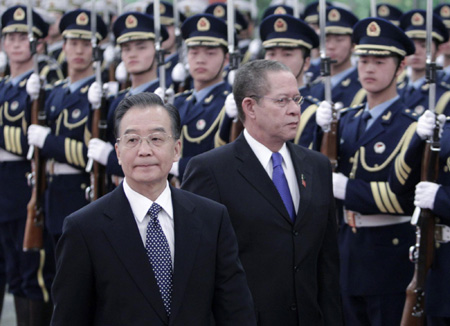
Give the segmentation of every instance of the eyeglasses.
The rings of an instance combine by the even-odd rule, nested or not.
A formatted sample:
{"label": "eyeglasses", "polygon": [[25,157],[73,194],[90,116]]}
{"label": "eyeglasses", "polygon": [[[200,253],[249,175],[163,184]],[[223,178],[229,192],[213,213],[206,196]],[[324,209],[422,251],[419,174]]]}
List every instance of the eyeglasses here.
{"label": "eyeglasses", "polygon": [[282,108],[286,107],[291,101],[292,101],[299,106],[304,103],[304,97],[299,95],[292,98],[288,97],[277,98],[273,98],[264,96],[261,96],[253,95],[249,97],[256,98],[260,99],[259,98],[272,100],[274,102],[273,103]]}
{"label": "eyeglasses", "polygon": [[160,147],[164,145],[170,138],[174,138],[170,135],[168,135],[164,132],[156,132],[143,137],[136,134],[126,134],[116,140],[118,142],[123,142],[124,146],[130,149],[134,148],[142,143],[144,139],[146,140],[148,145],[152,147]]}

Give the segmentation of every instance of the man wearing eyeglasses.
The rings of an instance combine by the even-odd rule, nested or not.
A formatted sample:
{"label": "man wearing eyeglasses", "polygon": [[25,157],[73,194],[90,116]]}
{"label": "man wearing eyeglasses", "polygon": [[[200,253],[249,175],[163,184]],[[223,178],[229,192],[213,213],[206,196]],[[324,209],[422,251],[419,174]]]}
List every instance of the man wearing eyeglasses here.
{"label": "man wearing eyeglasses", "polygon": [[74,326],[85,325],[191,325],[208,326],[212,315],[217,326],[256,325],[252,299],[247,285],[244,271],[238,257],[238,247],[226,208],[222,205],[170,186],[167,178],[173,163],[179,159],[181,150],[180,133],[180,117],[176,108],[169,104],[165,105],[158,95],[145,92],[122,99],[115,112],[116,153],[125,175],[124,181],[113,191],[65,219],[64,232],[57,246],[57,273],[53,287],[55,307],[52,325]]}
{"label": "man wearing eyeglasses", "polygon": [[240,256],[255,303],[257,318],[261,325],[281,325],[286,326],[309,325],[342,325],[340,302],[336,220],[332,187],[331,168],[328,160],[323,155],[292,143],[300,120],[300,105],[302,101],[295,77],[289,68],[280,62],[265,60],[256,60],[243,65],[236,73],[233,90],[240,118],[245,128],[243,132],[234,142],[192,158],[187,166],[182,188],[212,199],[227,206],[238,240]]}

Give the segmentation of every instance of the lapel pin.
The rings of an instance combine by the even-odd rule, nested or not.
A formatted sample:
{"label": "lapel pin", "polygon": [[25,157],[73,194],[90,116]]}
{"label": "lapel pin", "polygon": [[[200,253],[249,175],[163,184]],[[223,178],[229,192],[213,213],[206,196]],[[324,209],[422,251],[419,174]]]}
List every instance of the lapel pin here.
{"label": "lapel pin", "polygon": [[305,175],[301,174],[301,177],[302,185],[305,189],[306,187],[306,180],[305,182],[304,176]]}

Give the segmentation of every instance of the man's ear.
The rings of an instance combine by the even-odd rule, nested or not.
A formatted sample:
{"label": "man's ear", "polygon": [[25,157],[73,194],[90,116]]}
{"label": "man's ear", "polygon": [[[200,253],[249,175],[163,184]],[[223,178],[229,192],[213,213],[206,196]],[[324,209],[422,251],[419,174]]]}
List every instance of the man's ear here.
{"label": "man's ear", "polygon": [[116,145],[114,145],[116,153],[118,160],[119,165],[121,165],[120,154],[120,152],[119,147],[117,143],[114,144]]}
{"label": "man's ear", "polygon": [[255,117],[255,111],[254,106],[255,108],[256,100],[254,99],[249,97],[245,97],[242,102],[242,106],[244,114],[246,118],[246,120],[249,119],[254,119]]}

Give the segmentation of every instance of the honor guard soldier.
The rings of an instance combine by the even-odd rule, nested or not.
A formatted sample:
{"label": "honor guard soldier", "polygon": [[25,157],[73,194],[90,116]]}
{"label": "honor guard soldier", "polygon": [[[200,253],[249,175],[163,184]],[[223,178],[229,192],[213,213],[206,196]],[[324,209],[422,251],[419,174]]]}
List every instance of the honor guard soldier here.
{"label": "honor guard soldier", "polygon": [[[107,141],[96,138],[91,139],[89,143],[88,157],[106,166],[106,170],[107,174],[112,176],[113,185],[118,185],[123,177],[123,172],[121,167],[118,162],[117,156],[114,150],[114,146],[117,137],[114,134],[114,113],[116,108],[122,99],[129,96],[144,92],[155,92],[160,85],[157,76],[157,63],[155,46],[154,42],[155,38],[153,17],[147,14],[136,12],[129,12],[120,16],[114,23],[113,30],[116,39],[116,43],[120,46],[122,60],[129,75],[130,75],[132,84],[130,88],[120,92],[114,97],[109,98],[108,103],[108,116]],[[93,107],[98,107],[101,102],[102,92],[97,82],[94,82],[89,89],[88,96],[89,101]],[[161,31],[162,40],[166,40],[168,36],[166,29],[162,26]]]}
{"label": "honor guard soldier", "polygon": [[[309,26],[315,30],[318,35],[320,35],[319,16],[319,2],[315,1],[306,6],[303,14],[302,18],[305,22],[309,24]],[[307,79],[307,84],[313,81],[320,76],[320,56],[319,49],[313,49],[311,53],[311,64],[306,76],[307,76],[308,80]],[[331,6],[331,3],[325,2],[327,7]]]}
{"label": "honor guard soldier", "polygon": [[[48,168],[47,187],[45,199],[46,225],[56,244],[62,232],[62,226],[65,217],[88,203],[85,197],[85,190],[89,183],[89,175],[85,172],[88,144],[91,132],[91,111],[87,96],[88,88],[95,80],[92,56],[93,52],[91,41],[92,36],[91,27],[91,11],[79,9],[67,13],[61,18],[60,29],[64,39],[63,50],[65,54],[68,66],[68,78],[56,84],[54,88],[46,95],[45,107],[47,116],[48,127],[32,125],[28,128],[28,144],[41,148],[41,153],[48,159]],[[98,14],[95,34],[99,42],[107,36],[106,25]],[[28,80],[27,90],[31,97],[38,91],[35,78]]]}
{"label": "honor guard soldier", "polygon": [[[326,36],[326,55],[332,59],[330,70],[332,94],[331,95],[333,103],[341,102],[345,108],[362,102],[365,94],[361,89],[361,85],[358,79],[358,73],[355,67],[352,66],[351,58],[354,44],[352,42],[353,25],[358,21],[357,17],[350,12],[344,9],[336,7],[328,7],[326,11],[326,26],[325,30]],[[325,89],[322,78],[317,78],[313,83],[311,87],[311,95],[320,100],[324,100],[325,93]]]}
{"label": "honor guard soldier", "polygon": [[[439,52],[443,57],[443,72],[441,76],[441,81],[445,82],[446,84],[450,84],[450,38],[447,42],[440,44],[439,48]],[[440,17],[445,25],[448,32],[450,29],[450,4],[440,4],[434,8],[434,13]]]}
{"label": "honor guard soldier", "polygon": [[[223,80],[222,74],[228,62],[227,35],[227,25],[223,20],[209,14],[198,14],[187,19],[182,26],[182,35],[188,49],[187,54],[190,74],[193,79],[194,89],[185,92],[176,97],[174,103],[180,112],[182,128],[182,156],[179,162],[174,164],[171,173],[181,180],[186,166],[191,157],[214,148],[219,142],[217,134],[225,115],[224,102],[231,89],[230,85]],[[228,140],[229,125],[225,129],[223,139]]]}
{"label": "honor guard soldier", "polygon": [[[398,326],[401,320],[405,296],[405,290],[413,274],[413,267],[408,258],[409,247],[415,242],[415,231],[410,222],[413,206],[413,193],[395,194],[389,186],[388,179],[394,167],[395,158],[400,156],[400,150],[408,145],[415,132],[417,115],[405,107],[397,93],[396,80],[405,67],[405,56],[415,53],[414,44],[399,27],[382,18],[366,18],[354,25],[353,40],[356,45],[355,54],[360,56],[358,63],[358,74],[362,85],[367,94],[367,103],[341,111],[338,134],[338,159],[337,170],[333,175],[334,196],[338,199],[338,206],[343,215],[339,232],[339,242],[341,269],[341,286],[345,321],[348,326],[359,325]],[[324,129],[328,127],[332,120],[331,106],[323,101],[316,112],[317,124]]]}
{"label": "honor guard soldier", "polygon": [[[178,62],[183,62],[183,58],[179,58],[178,46],[182,46],[182,44],[176,44],[176,38],[175,31],[176,27],[174,23],[174,9],[173,5],[165,1],[160,1],[160,19],[161,25],[165,27],[167,31],[168,37],[162,44],[162,47],[165,52],[165,73],[166,88],[172,87],[176,89],[175,85],[173,85],[172,72],[174,68]],[[147,6],[146,13],[153,16],[154,10],[154,5],[155,4],[151,3]],[[180,25],[185,20],[185,16],[179,12]]]}
{"label": "honor guard soldier", "polygon": [[[35,252],[23,252],[22,250],[27,213],[27,205],[31,196],[31,189],[27,184],[26,175],[31,173],[31,162],[25,159],[29,148],[27,142],[27,128],[31,120],[31,101],[26,92],[26,84],[33,70],[33,58],[30,51],[30,42],[28,37],[27,16],[27,8],[23,6],[13,6],[4,12],[1,18],[3,48],[9,59],[10,75],[0,80],[0,173],[1,177],[0,196],[1,207],[0,220],[0,239],[5,259],[8,290],[14,297],[16,316],[18,325],[49,325],[52,309],[50,294],[51,279],[54,272],[54,259],[51,247]],[[48,26],[39,15],[33,12],[33,30],[35,38],[42,39],[47,35]]]}
{"label": "honor guard soldier", "polygon": [[260,31],[262,44],[265,50],[265,59],[270,60],[278,61],[283,63],[290,68],[296,78],[300,93],[305,99],[301,107],[301,118],[297,134],[294,142],[307,147],[311,144],[316,126],[315,119],[315,112],[317,109],[316,100],[309,95],[309,87],[304,85],[303,81],[304,73],[309,69],[310,63],[310,53],[312,49],[319,46],[319,39],[314,30],[301,20],[289,15],[270,15],[260,23]]}
{"label": "honor guard soldier", "polygon": [[[419,115],[423,114],[428,107],[429,97],[429,86],[426,82],[426,10],[413,10],[406,13],[401,17],[400,26],[405,32],[408,37],[415,43],[415,53],[407,58],[407,64],[411,70],[411,75],[402,83],[398,86],[400,95],[406,106]],[[435,13],[433,16],[433,28],[431,49],[432,61],[435,62],[438,46],[448,41],[449,37],[447,29],[439,17]],[[449,88],[438,79],[436,82],[436,113],[443,113],[449,105],[450,95]]]}

